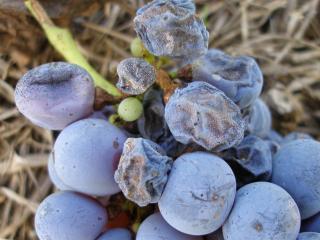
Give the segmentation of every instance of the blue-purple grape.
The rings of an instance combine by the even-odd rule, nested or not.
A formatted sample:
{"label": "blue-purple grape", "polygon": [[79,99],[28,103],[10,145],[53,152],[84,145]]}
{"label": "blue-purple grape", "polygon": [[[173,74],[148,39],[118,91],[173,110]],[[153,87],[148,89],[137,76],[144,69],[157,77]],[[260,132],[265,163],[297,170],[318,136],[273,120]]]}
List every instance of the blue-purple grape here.
{"label": "blue-purple grape", "polygon": [[302,219],[308,218],[314,215],[320,211],[320,142],[308,139],[302,140],[295,140],[283,145],[274,157],[273,162],[272,182],[284,188],[293,198],[296,202],[298,204]]}
{"label": "blue-purple grape", "polygon": [[131,240],[132,238],[130,231],[124,228],[114,228],[109,230],[105,233],[103,234],[97,239],[95,240]]}
{"label": "blue-purple grape", "polygon": [[283,136],[281,134],[274,130],[272,130],[267,134],[268,135],[264,137],[265,140],[269,140],[270,141],[275,142],[280,145],[281,144],[283,140]]}
{"label": "blue-purple grape", "polygon": [[143,115],[138,121],[138,126],[139,132],[143,138],[149,139],[155,142],[161,146],[165,150],[167,155],[171,157],[177,157],[185,150],[186,146],[176,141],[172,135],[169,129],[164,117],[165,109],[165,105],[163,101],[163,92],[159,89],[151,88],[144,94],[143,105]]}
{"label": "blue-purple grape", "polygon": [[238,187],[242,186],[245,184],[255,181],[266,181],[270,180],[271,175],[272,171],[272,149],[268,141],[265,141],[256,136],[252,135],[247,135],[240,144],[229,149],[222,153],[222,158],[227,161],[234,171],[237,178]]}
{"label": "blue-purple grape", "polygon": [[[155,0],[137,11],[137,15],[134,20],[135,30],[148,51],[157,56],[166,56],[172,58],[182,65],[190,63],[207,52],[209,35],[203,22],[193,12],[193,10],[190,11],[190,4],[186,1],[171,1]],[[183,2],[187,2],[189,4],[183,4]]]}
{"label": "blue-purple grape", "polygon": [[149,204],[158,202],[168,179],[168,175],[172,165],[172,159],[166,156],[164,150],[157,144],[149,140],[141,138],[128,138],[125,143],[123,152],[121,156],[117,171],[115,173],[115,179],[125,196],[136,203],[140,206],[145,206]]}
{"label": "blue-purple grape", "polygon": [[242,109],[251,105],[259,96],[262,90],[263,82],[263,75],[258,65],[254,59],[247,56],[231,57],[222,51],[215,49],[210,49],[207,54],[200,58],[193,64],[192,69],[193,81],[204,81],[214,86],[222,91]]}
{"label": "blue-purple grape", "polygon": [[312,232],[303,232],[299,234],[297,240],[320,240],[320,233]]}
{"label": "blue-purple grape", "polygon": [[178,231],[170,226],[163,218],[160,213],[156,213],[151,215],[142,222],[139,228],[137,233],[136,240],[201,240],[202,238],[200,237],[187,235]]}
{"label": "blue-purple grape", "polygon": [[282,188],[274,184],[266,182],[257,182],[246,185],[238,190],[233,208],[227,220],[223,226],[223,235],[226,240],[270,240],[296,240],[300,227],[300,221],[301,221],[298,207],[290,195]]}
{"label": "blue-purple grape", "polygon": [[35,124],[41,127],[53,130],[61,130],[71,123],[88,116],[93,112],[93,107],[95,91],[93,80],[87,72],[79,66],[63,62],[55,62],[41,65],[27,72],[19,81],[16,87],[15,96],[16,105],[20,112]]}
{"label": "blue-purple grape", "polygon": [[122,131],[108,122],[100,119],[85,119],[76,122],[70,125],[61,132],[56,141],[54,147],[54,161],[57,174],[64,183],[77,191],[87,194],[101,196],[110,195],[119,192],[120,190],[114,179],[114,173],[117,167],[121,154],[124,143],[127,137]]}
{"label": "blue-purple grape", "polygon": [[313,139],[313,137],[306,133],[301,132],[297,132],[296,131],[292,132],[286,135],[283,139],[281,143],[281,145],[283,145],[296,140],[307,139]]}
{"label": "blue-purple grape", "polygon": [[225,95],[222,91],[207,83],[203,82],[193,82],[186,87],[181,89],[177,89],[173,95],[170,98],[165,108],[165,118],[171,132],[176,140],[184,144],[194,143],[203,147],[208,150],[215,151],[222,151],[240,143],[243,138],[244,134],[245,123],[242,117],[239,107],[227,97]]}
{"label": "blue-purple grape", "polygon": [[53,155],[52,152],[49,156],[48,163],[48,172],[50,179],[57,189],[62,190],[72,190],[71,187],[67,186],[60,178],[57,174],[54,165]]}
{"label": "blue-purple grape", "polygon": [[35,226],[36,232],[40,240],[89,240],[93,240],[97,238],[102,231],[107,222],[107,211],[96,201],[86,196],[70,191],[62,191],[48,196],[40,205],[36,211],[35,220]]}
{"label": "blue-purple grape", "polygon": [[194,152],[181,155],[174,163],[166,186],[159,202],[159,208],[162,215],[169,224],[176,229],[187,234],[194,235],[203,235],[211,233],[220,228],[230,212],[235,197],[236,189],[236,182],[235,177],[231,169],[225,161],[213,154],[202,152]]}
{"label": "blue-purple grape", "polygon": [[117,85],[118,89],[127,94],[138,95],[143,93],[155,82],[156,78],[156,72],[153,66],[141,58],[127,58],[119,63],[117,67],[117,71],[119,78]]}
{"label": "blue-purple grape", "polygon": [[267,136],[271,130],[272,120],[271,112],[270,111],[268,107],[262,99],[258,98],[252,105],[251,109],[250,110],[248,122],[247,127],[247,131],[251,134],[258,136],[262,138]]}

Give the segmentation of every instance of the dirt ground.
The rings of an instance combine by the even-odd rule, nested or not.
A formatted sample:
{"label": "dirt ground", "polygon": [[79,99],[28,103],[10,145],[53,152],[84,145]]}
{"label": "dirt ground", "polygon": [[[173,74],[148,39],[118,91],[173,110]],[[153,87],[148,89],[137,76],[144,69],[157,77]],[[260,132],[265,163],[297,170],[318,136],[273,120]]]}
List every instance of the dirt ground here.
{"label": "dirt ground", "polygon": [[[197,12],[204,20],[210,33],[210,47],[219,48],[233,55],[245,54],[255,57],[263,70],[265,81],[263,96],[272,111],[274,128],[284,134],[294,130],[308,133],[319,139],[320,131],[320,0],[257,0],[197,0]],[[47,174],[46,165],[48,154],[52,147],[54,137],[52,132],[34,126],[17,111],[14,101],[14,88],[19,78],[29,69],[43,63],[62,60],[61,56],[51,47],[38,24],[28,13],[22,0],[1,0],[0,5],[0,239],[30,240],[37,239],[33,227],[33,216],[40,201],[54,190]],[[116,81],[115,69],[119,61],[130,56],[129,44],[136,35],[131,25],[136,9],[144,4],[144,0],[99,0],[95,1],[85,0],[42,0],[43,4],[48,13],[57,25],[67,27],[71,30],[80,47],[81,51],[98,71],[112,81]],[[124,226],[135,230],[141,220],[152,211],[152,207],[139,209],[127,201],[119,194],[108,200],[104,199],[111,217],[110,226]]]}

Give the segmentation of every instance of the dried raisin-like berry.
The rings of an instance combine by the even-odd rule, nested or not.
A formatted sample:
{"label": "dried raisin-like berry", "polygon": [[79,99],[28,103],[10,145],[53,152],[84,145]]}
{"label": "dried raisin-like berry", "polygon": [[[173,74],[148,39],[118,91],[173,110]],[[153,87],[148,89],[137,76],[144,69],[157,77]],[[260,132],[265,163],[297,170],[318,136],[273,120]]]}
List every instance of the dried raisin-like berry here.
{"label": "dried raisin-like berry", "polygon": [[187,10],[192,14],[195,14],[196,8],[194,2],[191,0],[155,0],[153,1],[139,9],[138,8],[137,15],[138,15],[144,12],[147,8],[159,6],[166,4],[166,2],[170,2],[171,3],[177,7],[183,8]]}
{"label": "dried raisin-like berry", "polygon": [[145,206],[151,203],[156,203],[159,199],[163,191],[165,185],[167,181],[168,175],[172,165],[172,159],[166,156],[164,150],[157,144],[149,140],[141,138],[128,138],[124,145],[124,149],[119,162],[118,168],[115,174],[115,179],[125,196],[140,206]]}
{"label": "dried raisin-like berry", "polygon": [[267,181],[270,179],[272,170],[272,150],[270,145],[268,141],[265,141],[253,135],[248,135],[250,136],[245,137],[241,143],[237,146],[231,148],[222,153],[222,157],[227,161],[232,168],[238,178],[238,187],[251,182],[256,181]]}
{"label": "dried raisin-like berry", "polygon": [[193,65],[192,73],[194,81],[203,81],[207,82],[221,90],[242,109],[251,105],[259,96],[261,92],[263,84],[263,76],[261,71],[255,60],[253,58],[246,56],[232,57],[217,49],[210,49],[207,54],[196,61]]}
{"label": "dried raisin-like berry", "polygon": [[163,100],[163,93],[160,89],[152,88],[145,93],[143,103],[144,111],[143,116],[138,121],[138,128],[140,133],[142,137],[153,141],[160,145],[166,152],[168,156],[173,157],[178,157],[182,153],[186,146],[176,141],[172,135],[167,125],[164,117],[165,107]]}
{"label": "dried raisin-like berry", "polygon": [[208,150],[221,151],[229,148],[241,142],[244,135],[245,122],[242,118],[239,107],[233,102],[221,91],[208,83],[202,82],[194,82],[189,84],[186,88],[176,90],[167,103],[165,110],[165,119],[172,133],[176,140],[184,144],[195,143],[203,147]]}
{"label": "dried raisin-like berry", "polygon": [[157,56],[166,56],[172,58],[182,65],[190,63],[207,52],[209,35],[202,20],[201,20],[187,8],[183,7],[183,1],[158,1],[156,0],[137,11],[137,15],[134,20],[135,28],[138,35],[144,44],[148,51]]}
{"label": "dried raisin-like berry", "polygon": [[144,60],[139,58],[129,58],[120,62],[117,67],[117,71],[119,78],[119,82],[118,80],[117,86],[122,92],[133,95],[138,95],[143,93],[155,82],[156,78],[156,73],[154,68],[148,63]]}
{"label": "dried raisin-like berry", "polygon": [[247,127],[247,131],[251,134],[261,137],[267,137],[270,131],[271,131],[272,119],[271,113],[268,106],[265,103],[262,99],[258,98],[252,105],[252,106],[249,111],[249,119]]}

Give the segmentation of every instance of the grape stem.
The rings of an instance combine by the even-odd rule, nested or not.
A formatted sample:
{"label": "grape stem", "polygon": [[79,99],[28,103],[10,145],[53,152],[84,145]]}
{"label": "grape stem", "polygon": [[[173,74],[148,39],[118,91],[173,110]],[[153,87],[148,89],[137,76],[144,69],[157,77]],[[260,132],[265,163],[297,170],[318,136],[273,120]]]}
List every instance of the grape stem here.
{"label": "grape stem", "polygon": [[122,94],[113,84],[109,82],[91,66],[84,56],[80,52],[74,39],[71,33],[68,29],[59,27],[54,24],[38,1],[36,0],[26,0],[24,3],[33,16],[38,22],[40,24],[52,46],[70,63],[76,64],[84,68],[92,77],[94,81],[96,87],[99,87],[106,91],[109,94],[115,97],[120,97]]}

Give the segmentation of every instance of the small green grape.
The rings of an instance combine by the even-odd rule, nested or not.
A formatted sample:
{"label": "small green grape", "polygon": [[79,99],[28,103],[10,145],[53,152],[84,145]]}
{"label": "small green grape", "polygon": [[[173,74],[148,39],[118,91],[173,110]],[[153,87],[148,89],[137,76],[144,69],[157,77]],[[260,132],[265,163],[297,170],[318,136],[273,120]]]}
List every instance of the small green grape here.
{"label": "small green grape", "polygon": [[147,51],[144,47],[140,39],[139,38],[135,38],[131,43],[130,47],[132,55],[135,57],[144,57],[146,55]]}
{"label": "small green grape", "polygon": [[141,115],[143,111],[143,107],[142,104],[137,98],[133,97],[129,97],[121,101],[118,107],[118,113],[121,118],[126,121],[129,122],[137,120]]}

